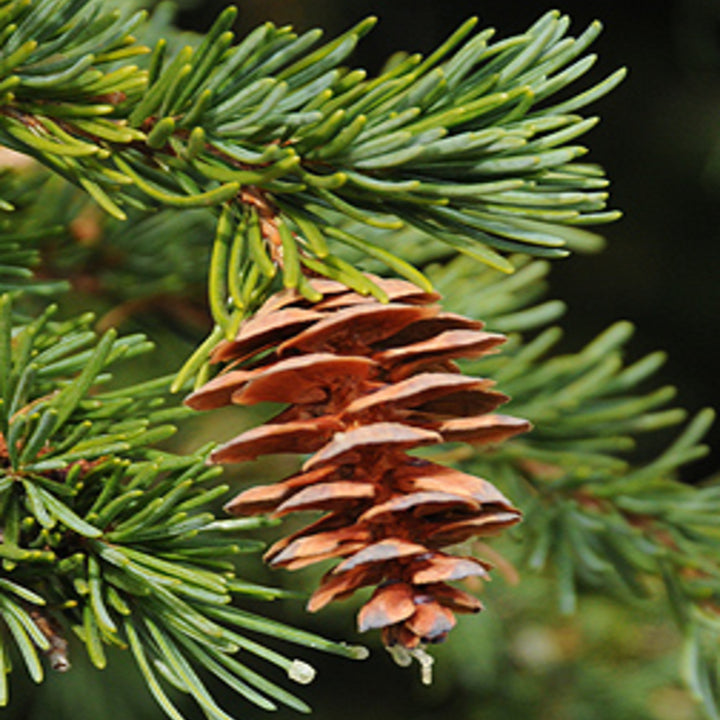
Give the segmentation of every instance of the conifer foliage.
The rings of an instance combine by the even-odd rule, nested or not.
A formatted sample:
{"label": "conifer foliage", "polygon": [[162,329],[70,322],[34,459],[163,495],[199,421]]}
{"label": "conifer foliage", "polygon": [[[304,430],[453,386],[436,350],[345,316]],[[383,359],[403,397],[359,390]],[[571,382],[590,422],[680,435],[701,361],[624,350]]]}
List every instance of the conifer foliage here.
{"label": "conifer foliage", "polygon": [[[601,29],[597,22],[573,38],[568,17],[549,11],[521,35],[499,39],[471,18],[429,55],[397,54],[375,78],[351,66],[351,52],[376,21],[371,17],[323,45],[319,29],[301,33],[268,22],[236,41],[234,7],[222,12],[206,35],[182,47],[160,8],[153,18],[96,0],[8,0],[0,3],[0,145],[33,161],[0,171],[0,706],[11,702],[9,674],[23,665],[36,683],[51,669],[67,671],[80,651],[104,669],[108,645],[129,651],[154,698],[169,718],[183,720],[176,697],[187,694],[208,719],[232,718],[214,699],[209,678],[263,709],[309,707],[245,659],[252,654],[301,683],[314,679],[313,667],[264,644],[266,636],[355,659],[367,651],[276,622],[245,606],[248,599],[272,601],[288,594],[254,581],[248,558],[264,546],[252,533],[292,512],[321,511],[321,518],[274,543],[264,554],[271,566],[293,569],[334,560],[308,602],[312,611],[365,587],[376,588],[358,615],[359,630],[377,629],[402,664],[414,656],[428,669],[425,645],[446,639],[458,613],[482,608],[461,582],[488,576],[487,545],[474,541],[525,521],[513,532],[526,550],[522,569],[554,573],[561,610],[574,610],[579,588],[644,593],[648,579],[660,579],[687,640],[686,678],[711,718],[720,716],[715,640],[720,632],[720,566],[717,560],[717,484],[695,489],[676,481],[676,468],[706,452],[700,441],[713,416],[707,409],[654,461],[639,465],[624,457],[638,434],[682,422],[683,411],[663,408],[673,391],[636,391],[663,361],[658,353],[625,367],[620,352],[632,328],[618,323],[577,354],[551,357],[562,304],[542,299],[549,259],[600,248],[601,239],[585,227],[613,220],[602,169],[578,161],[587,150],[576,141],[598,121],[579,112],[621,82],[623,69],[591,87],[580,82],[596,60],[587,50]],[[188,335],[189,306],[197,318],[196,285],[204,283],[206,338],[198,341],[177,374],[136,381],[113,380],[109,368],[151,351],[154,342],[139,334],[96,333],[93,318],[67,299],[70,282],[120,306],[104,315],[102,326],[165,298]],[[178,455],[163,445],[192,411],[269,402],[287,405],[276,417],[225,442]],[[301,469],[278,483],[269,478],[233,497],[218,466],[284,452],[306,456]]]}

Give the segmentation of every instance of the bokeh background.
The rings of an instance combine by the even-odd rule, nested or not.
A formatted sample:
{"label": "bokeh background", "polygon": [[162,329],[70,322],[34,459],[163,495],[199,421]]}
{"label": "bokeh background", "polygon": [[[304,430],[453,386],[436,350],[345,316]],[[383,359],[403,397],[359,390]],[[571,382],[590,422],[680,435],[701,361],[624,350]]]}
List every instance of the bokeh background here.
{"label": "bokeh background", "polygon": [[[603,121],[584,140],[591,150],[589,160],[603,165],[612,181],[612,206],[625,212],[622,221],[602,229],[609,242],[604,253],[558,261],[551,275],[552,295],[567,302],[565,349],[577,349],[617,319],[632,319],[638,329],[629,349],[631,359],[660,348],[670,353],[661,381],[678,386],[678,403],[692,411],[720,401],[720,0],[638,0],[621,2],[566,0],[556,7],[572,16],[575,35],[597,17],[606,25],[593,49],[600,56],[587,85],[624,65],[631,70],[625,83],[586,112],[601,114]],[[407,720],[697,720],[702,716],[679,681],[680,641],[663,604],[651,599],[629,605],[601,597],[585,597],[575,618],[560,617],[547,579],[525,577],[515,586],[499,577],[488,592],[488,612],[463,620],[448,644],[437,651],[436,681],[430,689],[421,686],[417,669],[397,669],[376,644],[371,659],[361,664],[307,654],[320,672],[317,682],[304,693],[314,707],[316,720],[402,719]],[[264,20],[294,24],[300,31],[320,25],[331,36],[371,13],[382,21],[358,50],[354,63],[375,72],[394,50],[429,52],[469,15],[479,15],[482,26],[494,26],[501,37],[522,31],[553,5],[536,0],[242,0],[237,30],[240,36]],[[117,654],[105,676],[76,662],[77,672],[51,678],[40,689],[32,688],[16,674],[18,701],[0,715],[9,720],[154,720],[162,717],[128,660]],[[298,602],[275,606],[276,616],[330,636],[356,641],[348,605],[307,618]],[[184,29],[203,31],[226,3],[221,0],[183,0],[177,20]],[[685,470],[683,480],[698,483],[719,471],[720,423],[708,438],[716,452]],[[270,716],[228,698],[225,704],[231,714],[249,720]],[[293,578],[266,575],[259,565],[250,570],[270,583],[307,584],[310,573]],[[291,711],[280,711],[278,720],[292,717]]]}
{"label": "bokeh background", "polygon": [[[623,220],[602,229],[609,242],[604,253],[557,262],[551,276],[552,295],[567,301],[566,348],[576,349],[618,318],[631,319],[638,329],[628,351],[635,357],[662,347],[670,355],[661,380],[678,386],[678,402],[693,412],[708,404],[720,408],[720,40],[720,2],[716,0],[641,0],[608,2],[565,0],[556,7],[571,16],[578,34],[594,19],[600,19],[605,27],[593,50],[600,56],[591,76],[595,82],[622,65],[630,69],[629,77],[615,92],[584,112],[601,115],[603,121],[583,140],[592,149],[588,159],[603,165],[612,181],[612,206],[623,210]],[[587,599],[576,620],[558,618],[543,582],[525,579],[514,589],[499,580],[484,618],[471,618],[439,657],[436,686],[429,691],[420,686],[415,672],[397,670],[382,656],[370,667],[341,668],[327,662],[315,704],[318,718],[394,717],[451,720],[530,717],[547,719],[690,718],[698,715],[676,684],[677,638],[653,608],[625,608],[601,599]],[[429,52],[469,15],[479,15],[481,25],[495,27],[500,37],[520,32],[554,5],[536,0],[245,0],[240,5],[240,27],[249,29],[266,19],[304,29],[320,26],[337,33],[368,14],[379,15],[380,22],[356,53],[356,64],[375,71],[394,50]],[[708,440],[717,451],[684,471],[684,480],[696,483],[719,470],[720,428],[716,427]],[[205,28],[213,14],[207,1],[179,16],[185,27]]]}
{"label": "bokeh background", "polygon": [[[557,261],[552,278],[553,295],[566,301],[570,308],[564,322],[568,347],[577,348],[618,318],[632,320],[639,329],[630,350],[638,355],[661,348],[671,353],[663,377],[679,387],[679,400],[692,411],[708,405],[720,407],[720,144],[720,0],[637,0],[620,2],[517,0],[242,0],[237,30],[246,32],[265,20],[292,24],[300,30],[323,26],[330,37],[371,13],[381,21],[355,52],[355,65],[376,71],[390,54],[398,50],[428,53],[470,15],[478,15],[482,27],[496,27],[498,38],[521,32],[543,13],[555,7],[571,17],[575,35],[597,18],[605,28],[591,50],[599,56],[585,87],[625,65],[631,72],[615,92],[582,112],[601,115],[603,121],[581,140],[591,151],[585,160],[603,165],[612,181],[612,207],[623,210],[623,220],[601,229],[609,243],[602,254]],[[186,0],[178,20],[186,28],[204,29],[227,3],[223,0]],[[686,479],[698,481],[718,468],[714,457],[687,470]],[[720,448],[720,423],[710,436],[713,447]]]}

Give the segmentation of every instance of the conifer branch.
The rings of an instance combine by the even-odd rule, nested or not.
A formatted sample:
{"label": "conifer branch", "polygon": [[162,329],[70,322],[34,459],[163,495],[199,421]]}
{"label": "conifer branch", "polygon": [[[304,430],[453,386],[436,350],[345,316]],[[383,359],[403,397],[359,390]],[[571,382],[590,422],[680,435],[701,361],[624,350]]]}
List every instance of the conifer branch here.
{"label": "conifer branch", "polygon": [[0,115],[0,138],[6,145],[34,156],[86,190],[113,216],[126,218],[126,207],[222,207],[218,244],[234,243],[212,263],[211,285],[221,291],[237,290],[211,299],[214,318],[228,337],[252,301],[266,297],[268,282],[280,268],[285,286],[303,289],[301,266],[334,279],[348,280],[340,254],[331,248],[350,245],[416,283],[428,282],[383,240],[377,247],[363,236],[338,229],[334,214],[387,230],[410,225],[495,268],[512,271],[506,254],[519,251],[560,258],[570,249],[596,248],[599,240],[581,226],[614,219],[618,214],[606,211],[605,181],[599,169],[575,162],[586,150],[572,143],[597,122],[575,114],[621,81],[624,71],[555,105],[551,98],[589,70],[596,56],[583,54],[601,28],[596,22],[577,38],[566,37],[569,20],[555,11],[545,15],[522,35],[492,43],[490,29],[474,34],[475,19],[469,20],[427,58],[413,54],[395,62],[375,79],[343,65],[358,42],[374,25],[372,17],[317,48],[320,32],[315,30],[299,35],[266,22],[235,46],[231,29],[236,9],[224,10],[197,48],[185,47],[166,62],[164,40],[153,48],[149,71],[117,63],[146,51],[129,33],[144,21],[141,13],[126,19],[103,11],[91,0],[67,4],[51,24],[42,21],[53,5],[49,0],[35,0],[31,11],[12,3],[5,14],[19,13],[21,20],[5,32],[5,102]]}
{"label": "conifer branch", "polygon": [[[96,291],[120,304],[102,320],[106,327],[163,296],[204,284],[214,327],[174,380],[175,390],[204,385],[212,372],[208,359],[237,343],[238,330],[272,294],[301,314],[327,300],[311,322],[353,323],[335,311],[344,302],[380,316],[394,292],[422,317],[394,351],[432,333],[433,323],[460,323],[480,345],[502,341],[472,320],[420,307],[444,295],[446,307],[511,334],[501,354],[464,366],[491,378],[513,397],[511,411],[533,423],[535,432],[485,453],[457,448],[444,453],[469,471],[494,479],[525,514],[521,532],[527,569],[553,572],[561,610],[571,612],[585,588],[641,597],[660,581],[686,639],[685,677],[711,717],[720,717],[716,640],[720,633],[720,569],[717,562],[717,484],[688,487],[677,480],[677,469],[707,452],[701,441],[714,414],[703,409],[656,459],[640,463],[628,457],[639,435],[685,423],[685,411],[669,406],[674,389],[638,390],[664,361],[659,352],[626,366],[622,355],[633,326],[618,322],[579,352],[552,357],[563,303],[544,299],[548,260],[602,245],[586,226],[611,221],[603,170],[579,161],[587,150],[576,142],[598,122],[578,113],[620,83],[623,69],[579,93],[571,88],[596,62],[586,51],[601,29],[598,22],[573,39],[567,17],[550,11],[521,35],[497,41],[469,19],[429,56],[398,55],[374,78],[347,65],[356,45],[375,23],[372,17],[322,45],[318,29],[302,34],[267,22],[236,43],[232,30],[236,10],[226,9],[199,42],[168,55],[166,38],[144,45],[146,14],[109,12],[99,0],[13,0],[0,7],[0,144],[33,158],[53,173],[3,171],[0,177],[0,495],[0,705],[7,704],[11,654],[40,683],[46,665],[66,671],[79,640],[95,667],[105,667],[107,645],[130,651],[151,693],[169,717],[181,718],[171,694],[187,693],[208,718],[229,718],[206,687],[206,677],[220,681],[260,708],[308,710],[305,703],[237,659],[239,649],[279,666],[300,683],[312,680],[313,669],[246,636],[247,631],[354,658],[364,653],[242,610],[242,598],[273,600],[284,593],[240,578],[237,558],[262,546],[244,535],[274,520],[217,518],[212,507],[229,490],[206,465],[211,446],[182,458],[156,448],[189,411],[163,405],[169,377],[107,391],[109,365],[151,349],[144,336],[94,335],[89,316],[54,321],[52,307],[28,320],[26,297],[61,293],[66,269],[92,266]],[[405,539],[442,521],[451,528],[412,549],[385,535],[375,561],[389,548],[435,564],[415,571],[463,576],[468,567],[437,548],[486,524],[497,529],[518,521],[520,512],[489,483],[454,471],[455,495],[435,487],[404,496],[378,478],[347,490],[346,466],[338,464],[335,492],[347,492],[346,519],[363,530],[353,551],[366,552],[385,514],[403,519]],[[410,643],[446,635],[454,610],[477,611],[480,603],[449,586],[402,575],[410,567],[400,555],[392,559],[408,597],[396,618],[384,580],[362,627],[379,626],[428,666],[427,656]],[[404,385],[405,399],[382,411],[414,427],[417,444],[463,436],[462,424],[444,422],[449,407],[507,399],[478,377],[473,390],[427,401],[427,388]],[[241,356],[191,398],[233,403],[250,373],[264,374],[270,357],[281,366],[289,337],[269,334],[248,371]],[[278,416],[306,432],[326,412],[325,442],[356,429],[343,415],[345,399],[308,394],[296,412]],[[307,481],[306,507],[339,500],[313,487],[312,471],[275,487],[256,488],[237,505],[276,507]],[[489,424],[498,439],[528,428],[527,423],[492,415]],[[81,189],[110,216],[100,221],[85,213],[69,185]],[[388,496],[359,517],[351,503],[380,487]],[[456,369],[438,341],[428,352],[449,376]],[[249,450],[240,442],[214,451],[215,461]],[[399,383],[388,360],[384,390],[391,398]],[[414,288],[368,274],[389,272],[413,282]],[[357,441],[368,454],[378,441],[371,431]],[[342,596],[342,583],[328,575],[325,591]],[[296,546],[280,563],[304,564]],[[370,339],[355,366],[371,365]],[[362,421],[378,434],[372,407]],[[403,455],[407,474],[423,465]],[[391,467],[398,451],[385,448],[385,462]],[[402,516],[403,502],[424,510]],[[453,513],[467,513],[459,530]],[[475,559],[471,575],[486,572]]]}
{"label": "conifer branch", "polygon": [[623,362],[624,348],[634,331],[630,322],[616,323],[577,353],[555,356],[548,355],[561,336],[559,328],[546,326],[564,311],[560,302],[541,302],[546,264],[517,257],[518,270],[513,277],[499,280],[490,273],[479,276],[473,264],[461,259],[429,271],[436,287],[447,292],[452,307],[462,311],[471,301],[456,289],[463,287],[462,279],[472,277],[477,289],[471,300],[475,312],[486,318],[492,330],[539,331],[532,340],[522,342],[517,334],[500,355],[469,367],[469,371],[490,375],[513,399],[508,408],[534,423],[534,432],[498,447],[492,455],[459,449],[451,455],[470,471],[505,481],[500,485],[525,511],[522,530],[517,536],[524,548],[524,565],[529,570],[553,573],[560,609],[566,613],[576,612],[579,592],[589,589],[622,597],[647,597],[655,586],[650,579],[661,581],[673,615],[686,638],[683,674],[711,718],[717,716],[720,700],[714,684],[717,671],[717,654],[708,650],[720,627],[720,566],[717,560],[718,484],[686,485],[677,478],[680,467],[705,456],[709,450],[701,441],[716,416],[711,409],[701,410],[656,458],[639,463],[630,457],[640,434],[662,432],[687,420],[686,411],[668,406],[676,394],[672,386],[638,392],[663,364],[665,353],[654,352],[628,365]]}
{"label": "conifer branch", "polygon": [[[363,657],[363,649],[342,646],[232,606],[234,599],[245,596],[271,600],[284,593],[237,579],[234,558],[260,550],[262,543],[242,536],[267,522],[263,520],[241,521],[218,520],[210,507],[229,487],[217,484],[218,469],[205,466],[210,446],[182,458],[152,448],[175,431],[167,422],[187,414],[182,408],[162,408],[167,377],[104,392],[108,364],[147,351],[151,345],[140,335],[118,338],[112,330],[96,341],[88,316],[65,322],[52,322],[52,307],[31,324],[15,324],[9,294],[0,298],[0,553],[4,575],[0,580],[0,652],[4,663],[14,645],[34,682],[44,680],[44,654],[53,669],[69,670],[76,634],[96,667],[105,668],[107,644],[130,649],[155,698],[171,717],[180,717],[163,690],[159,679],[192,696],[209,717],[222,715],[193,667],[203,668],[260,708],[275,709],[275,701],[306,712],[306,704],[233,657],[241,648],[285,669],[291,679],[305,684],[315,673],[307,663],[286,657],[245,636],[247,630],[349,657]],[[7,681],[8,666],[0,674],[0,697],[5,705],[10,697]]]}

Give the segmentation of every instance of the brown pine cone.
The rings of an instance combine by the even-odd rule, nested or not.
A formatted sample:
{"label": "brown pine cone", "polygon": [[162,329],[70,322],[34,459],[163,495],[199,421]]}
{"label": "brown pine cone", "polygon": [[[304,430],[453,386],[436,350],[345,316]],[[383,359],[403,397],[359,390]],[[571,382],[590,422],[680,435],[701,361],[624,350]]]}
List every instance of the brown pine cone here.
{"label": "brown pine cone", "polygon": [[358,615],[359,630],[381,629],[385,645],[408,649],[443,640],[455,623],[455,612],[478,612],[483,606],[475,597],[447,583],[471,576],[487,577],[490,565],[478,559],[447,554],[440,549],[475,536],[492,535],[520,521],[520,513],[490,482],[407,454],[412,448],[444,442],[497,443],[530,428],[528,422],[492,412],[509,398],[493,389],[493,381],[461,375],[454,359],[479,357],[494,351],[506,338],[483,331],[481,322],[440,310],[437,297],[405,281],[372,278],[391,298],[387,304],[358,294],[331,280],[315,279],[309,282],[324,298],[314,305],[293,291],[275,293],[240,329],[235,340],[219,344],[212,359],[227,364],[223,372],[185,400],[189,406],[202,411],[230,404],[285,403],[289,406],[270,421],[231,440],[211,454],[213,463],[232,463],[255,459],[259,455],[290,452],[310,455],[301,472],[273,485],[255,487],[238,495],[225,507],[232,514],[286,513],[309,510],[325,512],[319,520],[274,544],[264,556],[272,566],[296,569],[329,559],[343,560],[327,573],[308,603],[312,612],[365,586],[378,586]]}

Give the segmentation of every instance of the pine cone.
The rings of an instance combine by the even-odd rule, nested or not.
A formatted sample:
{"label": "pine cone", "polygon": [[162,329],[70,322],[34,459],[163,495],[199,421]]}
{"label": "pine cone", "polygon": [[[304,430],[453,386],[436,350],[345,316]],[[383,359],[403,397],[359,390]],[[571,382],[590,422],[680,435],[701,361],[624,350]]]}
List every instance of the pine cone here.
{"label": "pine cone", "polygon": [[407,282],[372,278],[391,298],[387,304],[360,295],[331,280],[314,279],[309,282],[324,298],[314,305],[293,291],[282,291],[271,297],[240,329],[235,340],[221,343],[214,351],[213,361],[227,363],[224,371],[186,399],[186,404],[201,411],[230,404],[286,403],[290,406],[265,424],[241,434],[212,453],[213,463],[235,463],[274,453],[310,454],[301,472],[273,485],[255,487],[239,494],[225,507],[231,514],[286,513],[309,510],[326,512],[321,519],[272,545],[264,557],[273,566],[296,569],[329,559],[343,560],[327,573],[308,603],[312,612],[365,586],[378,586],[358,615],[359,630],[381,628],[385,645],[408,648],[443,640],[455,623],[454,612],[479,612],[480,600],[446,583],[475,575],[486,579],[490,565],[474,557],[456,557],[439,549],[473,537],[493,534],[520,521],[520,513],[490,482],[407,454],[412,448],[444,442],[496,443],[530,428],[528,422],[492,412],[509,398],[493,389],[491,380],[462,376],[454,359],[479,357],[494,351],[506,338],[483,331],[481,322],[443,311],[434,303],[440,298]]}

